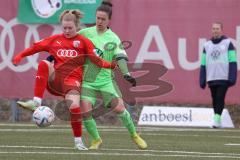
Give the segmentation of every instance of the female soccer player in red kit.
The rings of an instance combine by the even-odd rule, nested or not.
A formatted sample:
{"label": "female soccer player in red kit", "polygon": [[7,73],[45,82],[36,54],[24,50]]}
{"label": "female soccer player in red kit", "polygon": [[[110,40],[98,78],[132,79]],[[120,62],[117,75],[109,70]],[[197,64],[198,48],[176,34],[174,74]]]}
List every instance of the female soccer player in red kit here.
{"label": "female soccer player in red kit", "polygon": [[46,51],[47,52],[54,57],[54,65],[48,61],[44,60],[40,61],[35,81],[34,99],[26,102],[19,102],[20,105],[29,109],[30,107],[34,108],[32,110],[41,105],[42,100],[45,88],[47,88],[49,92],[55,95],[62,96],[67,100],[71,102],[69,109],[71,114],[71,124],[74,136],[75,146],[78,150],[83,150],[87,149],[84,145],[81,138],[82,134],[82,126],[81,121],[77,115],[80,115],[80,106],[79,108],[81,81],[82,83],[83,65],[87,57],[94,63],[100,67],[107,68],[114,68],[114,64],[104,61],[97,57],[94,52],[94,47],[90,40],[78,34],[77,32],[80,28],[80,18],[82,18],[82,13],[77,10],[67,10],[62,13],[60,17],[60,21],[62,28],[63,33],[54,35],[37,42],[31,47],[26,49],[15,56],[13,60],[13,64],[17,65],[24,57],[29,56],[42,51]]}

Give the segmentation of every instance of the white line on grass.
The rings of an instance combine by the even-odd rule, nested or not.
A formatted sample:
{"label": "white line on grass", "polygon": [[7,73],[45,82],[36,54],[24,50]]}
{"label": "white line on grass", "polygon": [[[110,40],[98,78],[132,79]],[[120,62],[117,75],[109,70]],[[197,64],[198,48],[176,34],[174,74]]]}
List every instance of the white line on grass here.
{"label": "white line on grass", "polygon": [[[37,132],[54,131],[67,131],[71,129],[69,128],[58,128],[52,127],[44,128],[40,128],[35,125],[34,127],[36,128],[21,128],[23,129],[19,128],[0,128],[0,132]],[[126,130],[126,128],[122,128],[120,127],[118,128],[109,129],[107,128],[100,128],[100,131],[111,132],[117,132],[115,131],[121,132],[125,132]],[[171,130],[167,129],[165,130],[161,129],[163,130],[155,130],[147,129],[147,128],[143,130],[142,129],[138,129],[142,132],[149,132],[158,131],[156,132],[163,131],[174,131],[178,132],[178,131],[173,129]],[[158,133],[147,133],[150,135],[158,135]],[[240,130],[239,131],[237,130],[232,130],[232,133],[237,132],[239,132]],[[220,130],[223,132],[225,132],[225,130]],[[188,131],[192,131],[190,130],[185,130]],[[199,130],[200,132],[202,131],[200,130]],[[214,130],[211,131],[214,132]],[[195,131],[197,131],[196,129]]]}
{"label": "white line on grass", "polygon": [[[31,128],[19,129],[9,129],[3,128],[5,129],[0,129],[0,133],[3,132],[35,132],[33,133],[40,132],[63,132],[61,133],[67,132],[71,132],[70,127],[69,129],[57,128],[35,128],[29,129]],[[208,137],[221,138],[236,139],[240,139],[240,136],[215,136],[207,135],[209,136],[198,134],[190,134],[192,135],[187,134],[185,135],[177,134],[155,133],[149,133],[141,132],[143,135],[148,136],[166,136],[183,137]],[[128,134],[125,128],[123,129],[100,129],[101,132],[114,132],[111,134],[119,134],[119,132],[125,132],[120,134]]]}
{"label": "white line on grass", "polygon": [[[66,129],[60,128],[39,128],[35,127],[37,128],[27,129],[0,129],[0,133],[3,132],[30,132],[34,133],[39,132],[69,132],[71,131],[70,128]],[[174,134],[156,133],[146,133],[141,131],[142,134],[148,136],[160,136],[158,135],[165,136],[183,137],[205,137],[207,136],[205,135],[195,134],[187,135],[189,134],[184,135],[178,134]],[[111,134],[119,134],[119,132],[124,132],[120,134],[128,134],[126,129],[125,128],[123,129],[100,129],[100,132],[114,132]],[[217,138],[215,137],[221,138],[238,139],[240,139],[240,136],[214,136],[208,135],[207,137],[212,137]],[[115,132],[117,131],[118,133]],[[148,132],[150,132],[149,130]]]}
{"label": "white line on grass", "polygon": [[184,154],[176,155],[164,155],[152,154],[146,153],[142,154],[136,153],[120,153],[114,152],[116,153],[110,152],[112,153],[99,152],[95,153],[91,152],[77,152],[79,153],[73,152],[30,152],[26,151],[28,152],[0,152],[0,154],[36,154],[34,155],[38,154],[57,155],[90,155],[107,156],[132,156],[136,157],[136,156],[159,157],[185,157],[202,158],[216,158],[235,159],[239,159],[239,157],[235,156],[215,156],[191,155],[182,155]]}
{"label": "white line on grass", "polygon": [[65,147],[51,146],[26,146],[22,145],[20,146],[12,145],[14,146],[6,145],[0,145],[0,148],[23,148],[38,149],[59,149],[74,150],[72,149],[76,150],[72,147]]}
{"label": "white line on grass", "polygon": [[0,132],[67,132],[71,130],[69,129],[54,129],[50,128],[46,129],[42,128],[35,128],[31,129],[0,129]]}
{"label": "white line on grass", "polygon": [[227,146],[240,146],[240,144],[228,143],[229,144],[224,144]]}
{"label": "white line on grass", "polygon": [[[240,154],[236,153],[216,153],[202,152],[198,152],[180,151],[169,151],[163,150],[145,150],[127,149],[116,149],[102,148],[98,151],[118,151],[135,152],[143,152],[160,153],[167,153],[184,154],[202,155],[214,155],[231,156],[240,156]],[[19,146],[13,145],[15,146],[5,145],[0,145],[0,148],[21,148],[38,149],[59,149],[72,150],[76,150],[72,147],[67,147],[49,146],[27,146],[21,145],[23,146]]]}
{"label": "white line on grass", "polygon": [[181,151],[171,151],[167,150],[169,151],[164,150],[160,151],[162,150],[141,150],[125,149],[103,149],[105,148],[101,149],[101,150],[112,151],[110,150],[117,151],[125,151],[140,152],[145,152],[160,153],[168,153],[183,154],[191,154],[206,155],[222,155],[227,156],[225,155],[230,156],[240,156],[240,154],[236,153],[217,153],[201,152],[197,152]]}
{"label": "white line on grass", "polygon": [[[181,134],[183,135],[177,134],[170,134],[172,133],[168,134],[156,133],[144,133],[143,131],[143,135],[154,136],[160,136],[158,135],[167,136],[182,137],[207,137],[222,138],[227,138],[240,139],[240,136],[220,136],[212,135],[214,136],[208,135],[203,135],[195,134],[189,135],[185,134],[187,135]],[[115,134],[114,132],[113,134]]]}
{"label": "white line on grass", "polygon": [[[161,127],[155,126],[157,127],[152,127],[138,126],[137,128],[142,131],[176,131],[181,132],[190,131],[194,131],[211,132],[223,132],[221,131],[228,132],[240,132],[240,130],[238,129],[221,129],[203,128],[182,128],[176,127],[178,128]],[[0,123],[0,126],[8,126],[30,127],[36,127],[36,125],[34,124],[26,124],[8,123]],[[117,131],[114,129],[121,129],[125,130],[125,127],[119,126],[98,126],[98,128],[106,129],[106,132],[108,128],[109,130],[107,131]],[[70,126],[68,125],[53,125],[49,128],[62,128],[67,127],[65,128],[70,128]]]}

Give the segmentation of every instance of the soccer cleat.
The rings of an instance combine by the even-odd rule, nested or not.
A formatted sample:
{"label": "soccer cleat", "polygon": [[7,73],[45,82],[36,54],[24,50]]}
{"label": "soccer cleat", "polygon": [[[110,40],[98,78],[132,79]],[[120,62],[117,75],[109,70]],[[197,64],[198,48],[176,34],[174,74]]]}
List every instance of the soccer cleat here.
{"label": "soccer cleat", "polygon": [[147,144],[136,132],[132,137],[133,140],[137,145],[139,149],[146,149],[147,148]]}
{"label": "soccer cleat", "polygon": [[31,112],[35,111],[35,109],[40,105],[38,103],[32,100],[29,100],[25,102],[21,101],[17,101],[17,104],[21,107],[28,110],[33,111]]}
{"label": "soccer cleat", "polygon": [[214,114],[213,121],[212,129],[213,128],[221,128],[221,115],[219,114]]}
{"label": "soccer cleat", "polygon": [[85,145],[81,142],[75,142],[75,149],[80,150],[88,150],[87,146],[86,148]]}
{"label": "soccer cleat", "polygon": [[99,149],[102,144],[102,140],[100,139],[98,140],[94,140],[91,142],[91,146],[88,148],[91,150],[95,150]]}
{"label": "soccer cleat", "polygon": [[214,121],[212,127],[213,128],[218,129],[216,128],[221,128],[221,122],[218,122]]}

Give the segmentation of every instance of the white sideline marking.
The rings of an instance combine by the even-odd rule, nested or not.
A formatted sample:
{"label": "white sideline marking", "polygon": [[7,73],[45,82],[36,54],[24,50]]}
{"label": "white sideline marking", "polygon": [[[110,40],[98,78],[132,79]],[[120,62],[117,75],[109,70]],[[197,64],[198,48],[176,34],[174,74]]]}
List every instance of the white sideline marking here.
{"label": "white sideline marking", "polygon": [[33,129],[0,129],[0,132],[63,132],[70,131],[70,129],[46,129],[40,128],[37,128]]}
{"label": "white sideline marking", "polygon": [[224,144],[227,146],[240,146],[240,144],[228,143],[229,144]]}
{"label": "white sideline marking", "polygon": [[[113,149],[103,148],[97,151],[119,151],[136,152],[144,152],[161,153],[167,153],[184,154],[188,154],[205,155],[214,155],[231,156],[240,156],[240,154],[234,153],[215,153],[199,152],[180,151],[175,151],[153,150],[144,150],[128,149]],[[23,146],[25,145],[19,146],[2,145],[0,145],[0,148],[22,148],[39,149],[58,149],[73,150],[77,150],[72,147],[61,147],[51,146],[53,147],[47,146]]]}
{"label": "white sideline marking", "polygon": [[161,155],[145,153],[144,154],[134,153],[117,153],[119,152],[111,153],[104,153],[98,152],[94,153],[90,152],[77,152],[79,153],[71,152],[0,152],[0,154],[45,154],[50,155],[48,154],[57,155],[94,155],[111,156],[145,156],[150,157],[148,156],[155,157],[190,157],[197,158],[195,157],[202,158],[216,158],[235,159],[239,159],[239,157],[233,156],[211,156],[193,155],[182,155],[184,154],[176,155]]}
{"label": "white sideline marking", "polygon": [[[168,136],[183,137],[206,137],[206,136],[207,135],[200,135],[196,134],[190,135],[186,135],[172,134],[166,134],[158,133],[160,134],[154,133],[144,133],[143,131],[143,135],[147,135],[150,136],[148,135],[157,136],[159,135]],[[240,139],[240,136],[217,136],[213,135],[215,136],[207,136],[207,137],[214,137],[217,138],[215,137],[222,138],[229,138],[236,139]],[[114,132],[113,134],[115,134]]]}
{"label": "white sideline marking", "polygon": [[[221,131],[228,132],[240,132],[240,130],[238,129],[221,129],[203,128],[177,128],[159,127],[143,127],[137,126],[138,129],[142,131],[176,131],[181,132],[190,131],[194,131],[211,132],[223,132]],[[0,126],[8,126],[31,127],[36,127],[36,125],[34,124],[26,124],[8,123],[0,123]],[[98,126],[99,129],[109,129],[109,131],[117,131],[113,129],[121,129],[125,130],[125,127],[119,126]],[[48,128],[70,128],[70,126],[68,125],[53,125]]]}
{"label": "white sideline marking", "polygon": [[[30,132],[34,133],[39,132],[70,132],[71,130],[70,128],[66,129],[60,128],[47,128],[49,129],[41,128],[33,128],[31,129],[0,129],[0,133],[3,132]],[[143,135],[148,136],[160,136],[158,135],[167,136],[185,137],[205,137],[206,135],[195,134],[187,135],[174,134],[154,133],[146,133],[142,131],[141,131]],[[116,133],[116,131],[119,132],[124,132],[120,134],[124,134],[128,134],[126,129],[125,128],[123,129],[100,129],[100,132],[114,132],[111,134],[118,134],[120,133]],[[223,138],[236,139],[240,139],[240,136],[206,136],[209,137],[216,137]]]}
{"label": "white sideline marking", "polygon": [[146,152],[161,153],[170,153],[185,154],[197,154],[202,155],[200,154],[207,155],[222,155],[227,156],[225,155],[232,156],[240,156],[240,154],[236,153],[213,153],[201,152],[197,152],[181,151],[170,151],[166,150],[168,151],[161,150],[163,151],[159,150],[141,150],[125,149],[102,149],[100,150],[112,151],[110,150],[119,151],[126,151],[141,152]]}
{"label": "white sideline marking", "polygon": [[[23,129],[19,128],[18,129],[12,128],[14,129],[6,128],[0,128],[0,132],[15,132],[13,131],[20,132],[29,132],[27,131],[31,132],[52,131],[66,131],[70,130],[69,126],[68,128],[57,128],[53,127],[43,128],[38,128],[36,125],[32,126],[36,128],[28,128],[30,129],[26,128]],[[120,128],[122,127],[110,129],[106,128],[103,128],[97,127],[101,130],[99,131],[112,132],[117,132],[115,131],[121,132],[125,132],[126,130],[126,128]],[[137,129],[142,132],[143,132],[166,131],[178,132],[178,130],[171,129],[173,130],[168,129],[154,130],[146,128],[144,129]],[[236,133],[240,132],[240,130],[234,130],[230,131],[227,132],[230,132],[235,133],[236,131]],[[197,131],[202,132],[202,130],[192,130],[186,129],[188,130],[184,130],[185,131]],[[159,135],[154,133],[153,133],[150,135]],[[220,131],[225,132],[225,130],[222,130]],[[212,132],[215,132],[213,129]],[[182,130],[183,131],[183,128]]]}

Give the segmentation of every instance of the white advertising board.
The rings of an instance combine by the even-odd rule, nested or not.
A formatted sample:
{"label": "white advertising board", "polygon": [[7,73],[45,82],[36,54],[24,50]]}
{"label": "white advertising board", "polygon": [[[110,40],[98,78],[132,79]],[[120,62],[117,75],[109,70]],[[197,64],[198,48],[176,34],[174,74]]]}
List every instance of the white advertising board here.
{"label": "white advertising board", "polygon": [[[211,127],[213,123],[213,117],[214,113],[212,108],[208,108],[180,107],[157,106],[144,106],[141,113],[138,123],[138,125],[142,125],[163,126],[182,126],[203,127]],[[229,110],[225,109],[224,110],[222,114],[222,121],[221,126],[224,128],[234,128],[234,126],[228,111]]]}

